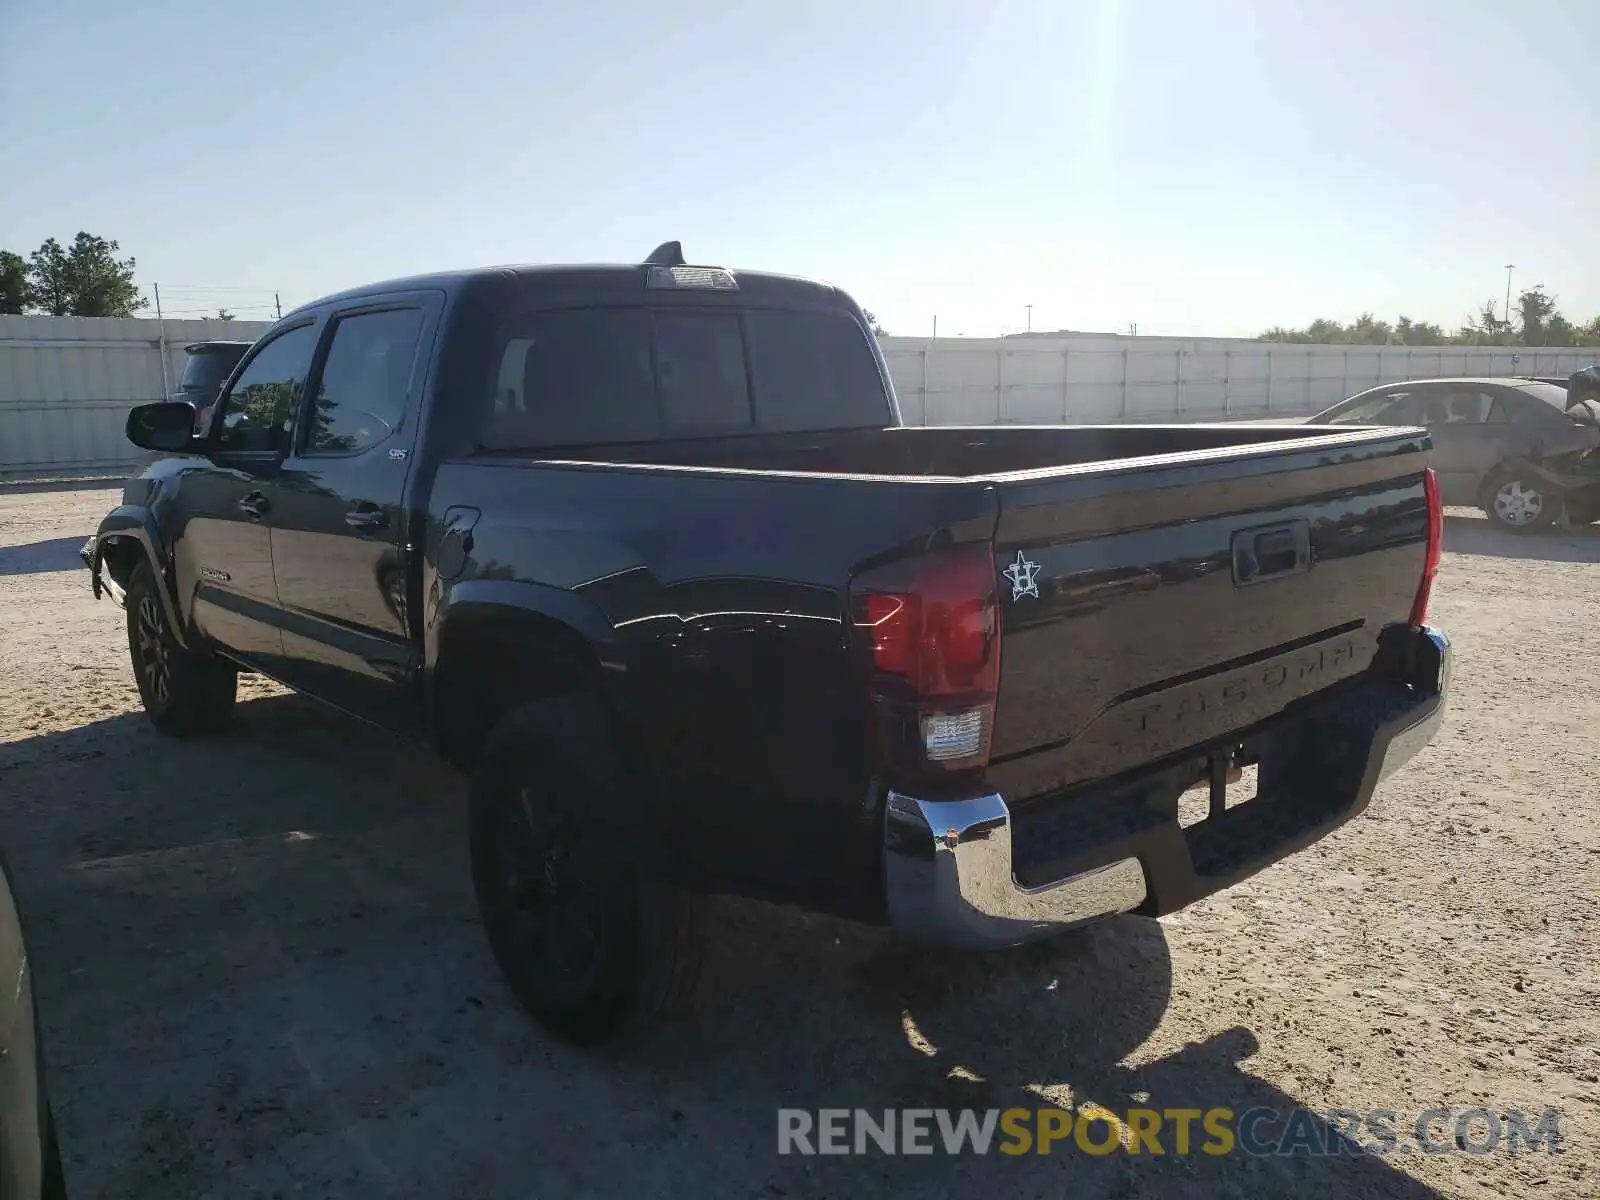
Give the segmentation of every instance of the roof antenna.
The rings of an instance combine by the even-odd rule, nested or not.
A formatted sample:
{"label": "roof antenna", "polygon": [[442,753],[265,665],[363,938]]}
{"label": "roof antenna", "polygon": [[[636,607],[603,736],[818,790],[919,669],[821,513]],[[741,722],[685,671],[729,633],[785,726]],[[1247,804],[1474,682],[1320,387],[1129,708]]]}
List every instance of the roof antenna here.
{"label": "roof antenna", "polygon": [[661,244],[646,258],[645,265],[671,267],[685,265],[680,242],[676,241],[670,241]]}

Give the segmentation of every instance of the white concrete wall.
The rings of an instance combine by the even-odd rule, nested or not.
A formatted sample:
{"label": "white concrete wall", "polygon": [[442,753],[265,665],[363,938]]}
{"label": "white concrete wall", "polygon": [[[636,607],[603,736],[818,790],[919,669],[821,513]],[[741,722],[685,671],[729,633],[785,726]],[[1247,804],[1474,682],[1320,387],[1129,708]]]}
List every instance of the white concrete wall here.
{"label": "white concrete wall", "polygon": [[[185,343],[206,340],[252,340],[269,325],[262,322],[0,316],[0,477],[93,469],[114,470],[134,461],[139,453],[124,438],[125,415],[133,405],[163,398],[175,388],[183,370]],[[163,346],[167,373],[163,377]]]}
{"label": "white concrete wall", "polygon": [[1600,358],[1600,349],[1287,345],[1228,339],[1177,339],[1083,334],[1028,338],[933,340],[891,337],[882,342],[905,420],[910,424],[1083,423],[1248,419],[1311,414],[1366,388],[1385,382],[1445,375],[1565,375]]}
{"label": "white concrete wall", "polygon": [[[945,339],[885,338],[882,343],[905,418],[909,424],[1084,423],[1241,419],[1309,414],[1371,385],[1406,378],[1456,374],[1565,375],[1600,358],[1594,349],[1430,348],[1284,345],[1225,339],[1177,339],[1081,334],[1033,338]],[[0,477],[123,468],[138,456],[122,435],[130,407],[168,395],[181,376],[185,343],[210,339],[255,339],[269,323],[0,316]]]}

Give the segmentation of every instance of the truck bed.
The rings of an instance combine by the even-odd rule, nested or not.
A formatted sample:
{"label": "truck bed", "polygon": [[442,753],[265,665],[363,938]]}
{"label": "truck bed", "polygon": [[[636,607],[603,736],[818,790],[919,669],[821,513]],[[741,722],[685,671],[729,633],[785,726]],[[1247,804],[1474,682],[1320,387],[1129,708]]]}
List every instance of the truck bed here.
{"label": "truck bed", "polygon": [[906,478],[968,478],[1066,468],[1097,469],[1160,458],[1234,452],[1253,446],[1268,454],[1290,443],[1321,442],[1335,444],[1362,430],[1240,424],[1211,425],[914,427],[752,435],[540,450],[539,457],[555,460],[756,471],[821,473]]}
{"label": "truck bed", "polygon": [[[479,511],[472,556],[492,578],[532,581],[573,592],[617,638],[619,661],[650,665],[613,674],[621,696],[657,734],[656,770],[705,808],[687,827],[718,832],[682,848],[686,860],[746,864],[754,878],[788,877],[792,889],[832,908],[838,873],[792,853],[823,822],[858,823],[848,810],[819,814],[817,805],[848,804],[871,772],[850,657],[849,587],[854,576],[891,556],[950,541],[991,541],[1004,635],[990,759],[985,781],[1022,809],[1215,745],[1370,667],[1384,625],[1406,620],[1426,559],[1425,431],[1209,425],[1172,427],[919,428],[656,443],[648,447],[558,450],[539,458],[500,452],[444,462],[434,485],[434,513],[469,504]],[[1260,529],[1302,530],[1305,556],[1298,568],[1241,586],[1234,555]],[[878,835],[864,828],[848,857],[871,879]],[[1037,594],[1020,594],[1005,573],[1020,560],[1030,566]],[[718,764],[714,786],[695,773],[706,763]]]}

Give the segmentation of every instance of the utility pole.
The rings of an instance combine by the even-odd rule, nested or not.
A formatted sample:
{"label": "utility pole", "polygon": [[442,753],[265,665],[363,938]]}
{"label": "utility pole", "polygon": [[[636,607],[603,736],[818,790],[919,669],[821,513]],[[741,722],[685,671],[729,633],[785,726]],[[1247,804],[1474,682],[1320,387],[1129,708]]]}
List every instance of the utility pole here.
{"label": "utility pole", "polygon": [[1026,304],[1025,307],[1027,315],[1027,331],[1031,333],[1031,312],[1033,305],[1031,304]]}
{"label": "utility pole", "polygon": [[932,320],[932,338],[937,339],[937,315],[935,314]]}
{"label": "utility pole", "polygon": [[163,399],[171,399],[171,390],[165,336],[164,320],[162,312],[158,283],[153,283],[154,298],[158,321],[158,352],[161,370],[163,387]]}
{"label": "utility pole", "polygon": [[1507,331],[1509,334],[1511,321],[1510,314],[1510,299],[1512,283],[1512,273],[1515,264],[1506,264],[1507,278],[1505,301],[1504,320],[1507,327]]}
{"label": "utility pole", "polygon": [[281,320],[282,315],[281,308],[281,302],[279,298],[279,294],[275,291],[274,296],[277,318]]}

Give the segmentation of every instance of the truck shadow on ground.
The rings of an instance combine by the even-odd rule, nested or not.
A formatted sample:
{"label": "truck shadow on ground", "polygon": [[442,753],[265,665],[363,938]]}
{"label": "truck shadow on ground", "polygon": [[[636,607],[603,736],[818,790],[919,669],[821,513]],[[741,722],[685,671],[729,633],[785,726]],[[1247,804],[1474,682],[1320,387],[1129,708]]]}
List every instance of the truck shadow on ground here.
{"label": "truck shadow on ground", "polygon": [[85,540],[82,536],[51,539],[23,545],[0,547],[0,576],[46,573],[72,570],[83,565],[78,553]]}
{"label": "truck shadow on ground", "polygon": [[1129,917],[1009,953],[978,955],[901,948],[882,931],[736,899],[712,901],[710,960],[699,1004],[647,1046],[630,1051],[579,1052],[550,1041],[515,1010],[484,945],[467,880],[463,781],[427,755],[291,696],[244,701],[234,732],[185,745],[159,738],[137,714],[0,746],[0,841],[12,863],[34,957],[46,1044],[72,1194],[127,1197],[262,1194],[299,1186],[326,1196],[637,1194],[801,1197],[830,1195],[1429,1196],[1436,1194],[1379,1158],[1088,1154],[1061,1143],[1050,1156],[778,1156],[779,1108],[1037,1108],[1047,1104],[1291,1110],[1294,1100],[1240,1066],[1258,1047],[1255,1033],[1236,1027],[1176,1050],[1146,1052],[1175,992],[1171,955],[1160,923]]}
{"label": "truck shadow on ground", "polygon": [[1600,563],[1600,526],[1589,525],[1517,534],[1497,528],[1486,518],[1460,515],[1446,515],[1443,546],[1446,553],[1555,562]]}

